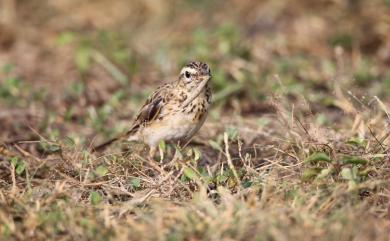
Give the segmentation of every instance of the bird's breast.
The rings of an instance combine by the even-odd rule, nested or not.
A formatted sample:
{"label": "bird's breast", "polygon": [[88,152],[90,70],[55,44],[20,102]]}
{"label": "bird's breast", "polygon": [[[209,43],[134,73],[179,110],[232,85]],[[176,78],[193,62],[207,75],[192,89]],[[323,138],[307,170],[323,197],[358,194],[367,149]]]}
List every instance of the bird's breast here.
{"label": "bird's breast", "polygon": [[163,117],[159,119],[152,124],[144,128],[142,132],[143,138],[145,142],[149,143],[149,145],[157,145],[161,140],[170,141],[182,140],[186,140],[192,137],[199,129],[203,123],[205,119],[207,114],[207,110],[200,105],[195,105],[190,108],[191,105],[183,111],[184,110],[179,109],[173,109],[170,113],[166,113]]}
{"label": "bird's breast", "polygon": [[179,95],[176,93],[175,97],[182,97],[182,99],[178,98],[171,98],[161,111],[159,117],[149,124],[143,127],[140,133],[143,140],[151,146],[156,146],[161,140],[168,141],[187,141],[197,132],[204,122],[206,118],[210,101],[206,91],[201,93],[201,94],[185,107],[181,107],[180,103],[187,97],[188,93]]}

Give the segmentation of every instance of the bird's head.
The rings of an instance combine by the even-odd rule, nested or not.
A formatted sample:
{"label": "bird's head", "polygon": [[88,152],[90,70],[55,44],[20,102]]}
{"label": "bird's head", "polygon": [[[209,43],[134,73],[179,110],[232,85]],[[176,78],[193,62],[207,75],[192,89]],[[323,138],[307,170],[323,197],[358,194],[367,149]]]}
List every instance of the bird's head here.
{"label": "bird's head", "polygon": [[183,67],[180,73],[179,80],[180,84],[184,85],[187,90],[191,91],[199,87],[200,86],[206,86],[206,85],[211,78],[211,72],[209,67],[206,63],[195,61],[188,63],[187,65]]}

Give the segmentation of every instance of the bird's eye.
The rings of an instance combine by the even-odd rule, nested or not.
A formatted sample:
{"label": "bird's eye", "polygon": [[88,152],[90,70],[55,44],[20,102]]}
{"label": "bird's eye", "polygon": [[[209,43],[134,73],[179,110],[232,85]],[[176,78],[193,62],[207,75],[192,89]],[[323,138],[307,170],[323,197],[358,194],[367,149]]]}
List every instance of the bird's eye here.
{"label": "bird's eye", "polygon": [[191,74],[187,71],[185,73],[185,77],[188,78],[190,78]]}

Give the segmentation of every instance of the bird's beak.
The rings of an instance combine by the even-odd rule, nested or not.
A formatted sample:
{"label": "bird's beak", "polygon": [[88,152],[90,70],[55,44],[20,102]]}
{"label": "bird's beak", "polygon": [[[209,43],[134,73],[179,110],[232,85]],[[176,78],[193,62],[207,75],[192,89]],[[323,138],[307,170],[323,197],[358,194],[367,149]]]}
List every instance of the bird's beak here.
{"label": "bird's beak", "polygon": [[202,79],[201,83],[206,82],[206,83],[212,78],[211,74],[207,74],[209,75],[204,75],[202,78]]}
{"label": "bird's beak", "polygon": [[202,75],[201,81],[198,86],[199,89],[203,89],[211,78],[211,75],[204,75],[203,77]]}

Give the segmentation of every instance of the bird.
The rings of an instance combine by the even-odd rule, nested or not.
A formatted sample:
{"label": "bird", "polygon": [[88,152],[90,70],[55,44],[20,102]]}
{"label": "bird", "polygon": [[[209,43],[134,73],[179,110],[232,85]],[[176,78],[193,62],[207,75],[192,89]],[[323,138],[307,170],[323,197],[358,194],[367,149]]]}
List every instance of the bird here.
{"label": "bird", "polygon": [[211,102],[212,94],[210,84],[212,76],[209,66],[205,63],[198,61],[191,61],[182,68],[178,77],[175,81],[161,85],[149,96],[144,104],[140,109],[133,123],[128,131],[93,148],[92,151],[101,151],[111,144],[119,140],[136,141],[142,142],[149,146],[149,157],[154,158],[158,146],[161,141],[170,142],[176,142],[179,146],[183,144],[187,145],[195,134],[196,134],[206,120]]}

